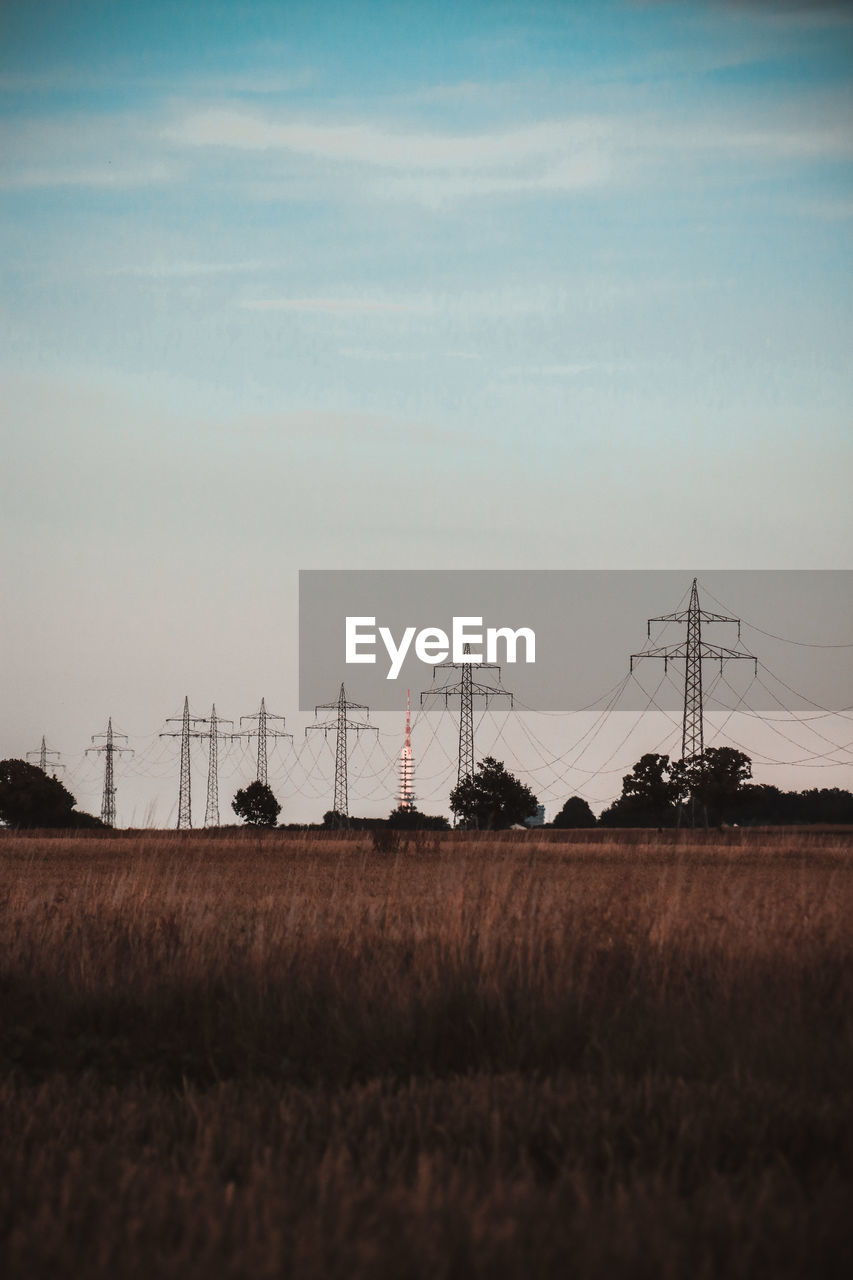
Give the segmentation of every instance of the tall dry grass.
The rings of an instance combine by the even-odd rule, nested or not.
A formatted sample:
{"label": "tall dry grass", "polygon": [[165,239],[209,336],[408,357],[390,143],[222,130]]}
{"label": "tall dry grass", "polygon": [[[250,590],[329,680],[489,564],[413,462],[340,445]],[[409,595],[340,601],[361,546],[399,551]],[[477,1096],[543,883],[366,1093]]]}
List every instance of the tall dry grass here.
{"label": "tall dry grass", "polygon": [[451,835],[407,840],[393,853],[378,854],[368,836],[228,836],[154,834],[0,839],[4,897],[0,957],[2,990],[0,1222],[7,1264],[19,1275],[436,1277],[597,1276],[791,1276],[848,1274],[853,1112],[853,874],[849,834],[612,835],[589,841]]}

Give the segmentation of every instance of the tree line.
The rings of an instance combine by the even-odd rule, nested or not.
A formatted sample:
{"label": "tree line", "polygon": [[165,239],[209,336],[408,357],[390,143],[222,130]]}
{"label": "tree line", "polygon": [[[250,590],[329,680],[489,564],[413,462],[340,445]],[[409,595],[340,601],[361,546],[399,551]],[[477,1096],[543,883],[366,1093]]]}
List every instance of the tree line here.
{"label": "tree line", "polygon": [[[664,754],[646,753],[623,778],[621,795],[596,818],[588,802],[578,795],[570,796],[549,825],[558,829],[650,827],[674,827],[683,817],[683,805],[693,805],[693,819],[711,825],[853,824],[853,794],[838,787],[787,792],[772,785],[752,783],[752,762],[746,754],[731,747],[708,748],[694,761],[674,760]],[[0,761],[0,821],[9,827],[96,828],[105,826],[98,817],[76,810],[76,799],[61,782],[27,761],[12,759]],[[523,824],[537,814],[537,799],[532,790],[489,755],[479,762],[473,775],[460,781],[448,797],[459,826],[482,830],[500,830]],[[413,807],[398,807],[386,818],[359,818],[328,811],[321,826],[328,828],[415,830],[443,830],[451,825],[443,815],[423,814]],[[269,785],[256,781],[237,791],[231,805],[236,816],[249,826],[273,828],[279,825],[281,806]]]}

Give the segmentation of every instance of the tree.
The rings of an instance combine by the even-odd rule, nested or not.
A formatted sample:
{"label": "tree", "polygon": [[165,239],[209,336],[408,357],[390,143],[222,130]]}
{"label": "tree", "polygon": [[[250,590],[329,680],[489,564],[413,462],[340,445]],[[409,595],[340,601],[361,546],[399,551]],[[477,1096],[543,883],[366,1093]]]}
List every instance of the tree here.
{"label": "tree", "polygon": [[587,801],[576,795],[569,798],[559,812],[554,818],[552,824],[553,828],[571,829],[588,828],[596,825],[596,818]]}
{"label": "tree", "polygon": [[607,827],[656,826],[672,825],[675,814],[675,803],[679,794],[679,785],[673,780],[671,763],[668,755],[647,753],[634,765],[631,773],[623,777],[622,794],[614,803],[600,815],[599,824]]}
{"label": "tree", "polygon": [[9,826],[30,828],[35,827],[65,828],[89,826],[102,827],[101,821],[91,815],[75,811],[76,799],[57,778],[49,776],[37,766],[19,759],[7,759],[0,762],[0,820]]}
{"label": "tree", "polygon": [[537,800],[532,791],[506,770],[502,763],[491,757],[485,757],[476,768],[474,775],[464,779],[450,794],[450,804],[453,812],[461,816],[466,824],[484,829],[507,828],[537,813]]}
{"label": "tree", "polygon": [[413,808],[405,807],[399,807],[392,811],[387,820],[388,827],[397,830],[445,830],[449,828],[449,821],[442,815],[426,815]]}
{"label": "tree", "polygon": [[271,827],[276,825],[281,806],[269,786],[259,781],[255,781],[245,788],[238,790],[232,802],[232,810],[249,825]]}
{"label": "tree", "polygon": [[669,756],[651,753],[647,753],[635,764],[631,773],[623,778],[623,798],[634,800],[638,805],[660,814],[664,814],[678,797],[678,786],[673,782],[672,767]]}
{"label": "tree", "polygon": [[347,815],[334,810],[330,810],[325,812],[323,816],[323,827],[327,829],[341,829],[350,827],[350,819]]}
{"label": "tree", "polygon": [[672,779],[681,796],[692,796],[704,807],[709,818],[713,821],[720,822],[736,816],[743,786],[752,776],[751,760],[746,754],[731,747],[706,748],[701,757],[692,762],[680,761],[673,766]]}

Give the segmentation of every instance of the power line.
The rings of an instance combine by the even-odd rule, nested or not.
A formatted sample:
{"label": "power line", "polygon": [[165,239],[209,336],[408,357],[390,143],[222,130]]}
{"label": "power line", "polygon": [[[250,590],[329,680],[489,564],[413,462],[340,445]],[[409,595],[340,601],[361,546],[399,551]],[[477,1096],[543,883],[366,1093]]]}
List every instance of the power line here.
{"label": "power line", "polygon": [[[743,618],[742,625],[764,636],[796,647],[811,648],[827,650],[853,648],[853,642],[823,643],[802,641],[789,638],[767,631],[748,621]],[[703,583],[703,592],[723,608],[727,607],[712,594]]]}

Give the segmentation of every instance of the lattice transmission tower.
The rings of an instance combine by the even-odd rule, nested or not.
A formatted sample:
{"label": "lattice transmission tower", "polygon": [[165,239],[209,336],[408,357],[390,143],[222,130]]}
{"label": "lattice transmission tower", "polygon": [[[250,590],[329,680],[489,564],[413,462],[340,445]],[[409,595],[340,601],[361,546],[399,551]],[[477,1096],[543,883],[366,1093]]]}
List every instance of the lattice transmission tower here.
{"label": "lattice transmission tower", "polygon": [[700,607],[697,580],[693,578],[688,609],[648,619],[647,634],[650,638],[651,623],[686,623],[686,635],[683,644],[664,646],[630,656],[630,668],[633,672],[634,662],[647,658],[663,658],[665,672],[670,661],[683,660],[685,665],[683,707],[681,759],[688,768],[688,777],[693,779],[689,790],[691,825],[695,825],[697,791],[701,790],[702,775],[704,770],[704,719],[702,673],[702,662],[708,660],[719,660],[721,673],[726,660],[748,660],[754,662],[757,675],[757,658],[752,654],[705,642],[702,638],[702,624],[737,624],[738,641],[741,635],[741,620],[706,611]]}
{"label": "lattice transmission tower", "polygon": [[315,718],[320,709],[336,712],[333,719],[307,726],[305,730],[306,737],[311,730],[322,730],[327,738],[330,729],[335,731],[336,739],[333,811],[335,824],[348,824],[347,734],[351,732],[372,731],[378,734],[378,728],[364,721],[352,720],[347,713],[351,711],[364,711],[369,717],[369,706],[347,701],[344,684],[342,683],[337,701],[315,706]]}
{"label": "lattice transmission tower", "polygon": [[[40,748],[34,751],[27,752],[27,760],[38,757],[38,766],[45,774],[50,769],[54,777],[56,769],[64,769],[65,765],[59,760],[60,753],[47,748],[45,736],[42,736]],[[49,759],[56,756],[55,760]]]}
{"label": "lattice transmission tower", "polygon": [[257,729],[242,730],[234,737],[257,738],[257,781],[268,786],[268,764],[267,747],[268,739],[287,738],[292,739],[292,735],[270,725],[270,722],[280,721],[281,725],[285,724],[285,717],[268,712],[265,707],[265,699],[262,697],[258,713],[240,717],[240,723],[257,720]]}
{"label": "lattice transmission tower", "polygon": [[[433,679],[438,670],[461,670],[461,677],[457,682],[438,686],[422,692],[420,696],[422,706],[426,697],[443,695],[447,706],[451,697],[458,697],[460,701],[460,715],[457,784],[473,776],[475,767],[473,708],[474,697],[484,697],[484,709],[488,709],[490,700],[497,697],[509,698],[511,708],[513,704],[513,694],[502,688],[482,683],[473,679],[472,666],[476,665],[478,672],[493,670],[498,672],[497,681],[500,686],[500,664],[464,661],[458,663],[450,661],[435,665],[433,669]],[[471,654],[470,645],[463,645],[463,655]]]}
{"label": "lattice transmission tower", "polygon": [[225,723],[233,726],[233,721],[218,717],[214,703],[210,716],[206,722],[208,729],[207,733],[198,735],[208,738],[208,765],[207,799],[204,828],[216,827],[220,826],[218,787],[218,742],[220,738],[232,738],[233,734],[219,732],[219,725]]}
{"label": "lattice transmission tower", "polygon": [[194,724],[207,724],[206,718],[190,715],[188,697],[185,697],[182,717],[167,718],[167,723],[181,723],[180,731],[163,731],[159,737],[181,737],[179,794],[177,830],[192,829],[191,796],[191,765],[190,746],[192,737],[203,737],[207,735],[193,729]]}
{"label": "lattice transmission tower", "polygon": [[127,735],[114,732],[110,716],[106,732],[93,735],[90,741],[94,744],[98,738],[103,738],[104,742],[86,749],[86,754],[93,753],[104,754],[105,764],[101,812],[101,819],[108,827],[114,827],[116,820],[116,809],[115,804],[116,788],[114,780],[114,755],[125,753],[132,753],[132,749],[118,745],[114,739],[121,738],[127,741]]}

